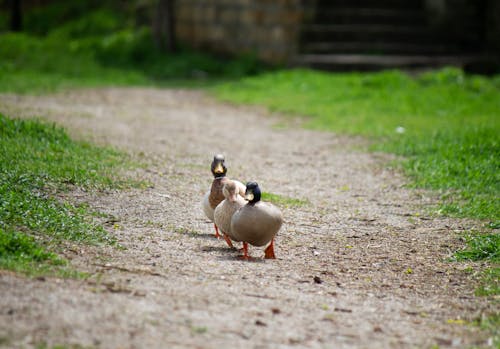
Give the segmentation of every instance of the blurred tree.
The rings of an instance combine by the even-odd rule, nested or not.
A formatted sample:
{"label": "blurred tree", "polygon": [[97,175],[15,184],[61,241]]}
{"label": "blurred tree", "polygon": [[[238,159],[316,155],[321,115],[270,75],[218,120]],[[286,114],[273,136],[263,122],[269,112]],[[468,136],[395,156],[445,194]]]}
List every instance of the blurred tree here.
{"label": "blurred tree", "polygon": [[10,0],[11,14],[11,18],[10,29],[13,31],[21,31],[22,29],[22,11],[21,0]]}
{"label": "blurred tree", "polygon": [[175,52],[176,50],[175,27],[174,0],[158,0],[156,8],[156,12],[153,21],[153,30],[156,42],[159,48],[165,50],[169,52]]}

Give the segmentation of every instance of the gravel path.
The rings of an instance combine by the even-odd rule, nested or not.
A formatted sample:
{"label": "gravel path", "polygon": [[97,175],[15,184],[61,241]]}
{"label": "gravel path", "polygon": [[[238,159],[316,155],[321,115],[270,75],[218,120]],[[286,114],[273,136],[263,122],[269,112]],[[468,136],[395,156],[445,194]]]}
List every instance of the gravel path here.
{"label": "gravel path", "polygon": [[[79,348],[413,348],[487,346],[488,336],[467,322],[497,310],[486,299],[474,296],[475,277],[464,270],[473,264],[446,262],[453,252],[462,246],[459,233],[480,223],[426,215],[425,207],[434,201],[427,192],[406,189],[404,177],[387,167],[390,156],[360,151],[363,140],[300,129],[296,122],[258,109],[223,105],[196,91],[131,88],[72,91],[48,96],[0,95],[0,111],[14,116],[41,116],[64,125],[73,136],[115,146],[143,159],[149,166],[132,173],[153,183],[152,188],[100,193],[75,192],[68,194],[69,201],[89,203],[92,208],[117,218],[106,226],[126,249],[78,246],[65,253],[75,267],[93,274],[88,280],[30,279],[0,271],[0,347],[27,348],[43,343]],[[230,177],[258,181],[264,191],[309,201],[304,206],[281,208],[286,220],[276,240],[276,260],[262,260],[263,248],[250,248],[254,262],[239,261],[239,252],[212,237],[213,227],[204,217],[200,203],[211,182],[210,163],[214,153],[225,153]]]}

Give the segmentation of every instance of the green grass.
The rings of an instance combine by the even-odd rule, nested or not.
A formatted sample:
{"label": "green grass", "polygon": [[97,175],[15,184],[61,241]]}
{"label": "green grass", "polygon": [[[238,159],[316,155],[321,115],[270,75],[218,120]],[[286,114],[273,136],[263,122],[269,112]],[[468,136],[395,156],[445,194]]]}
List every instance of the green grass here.
{"label": "green grass", "polygon": [[484,269],[481,274],[480,285],[476,290],[476,295],[481,296],[496,296],[500,295],[500,234],[496,233],[485,233],[473,232],[465,236],[466,246],[463,250],[456,251],[453,258],[458,261],[488,261],[494,265]]}
{"label": "green grass", "polygon": [[92,190],[127,187],[135,183],[120,179],[117,173],[118,169],[133,165],[125,155],[111,149],[95,147],[87,143],[72,141],[64,130],[54,125],[34,120],[10,119],[0,113],[0,227],[0,267],[23,272],[30,275],[44,273],[55,273],[59,275],[78,275],[66,267],[66,261],[57,255],[64,242],[97,244],[102,243],[114,243],[114,239],[107,234],[103,227],[95,223],[91,218],[92,213],[84,206],[78,207],[54,198],[53,194],[64,191],[76,186]]}
{"label": "green grass", "polygon": [[53,253],[47,251],[37,243],[33,237],[12,230],[6,231],[0,228],[0,267],[17,271],[34,270],[39,271],[41,265],[48,264],[57,266],[60,265],[65,265],[66,262]]}
{"label": "green grass", "polygon": [[275,204],[279,206],[290,208],[291,207],[301,207],[306,205],[309,204],[309,201],[301,199],[293,198],[280,195],[266,192],[261,193],[261,199],[264,201],[270,202]]}
{"label": "green grass", "polygon": [[468,260],[472,261],[489,260],[500,264],[500,234],[496,233],[479,233],[472,233],[466,236],[466,241],[467,247],[464,249],[455,253],[455,258],[458,260]]}
{"label": "green grass", "polygon": [[489,220],[496,224],[500,221],[500,148],[498,136],[500,132],[500,77],[490,78],[466,75],[460,69],[448,68],[414,77],[399,71],[389,71],[377,73],[353,73],[333,74],[302,69],[273,72],[215,86],[212,90],[220,99],[236,103],[258,104],[286,114],[306,116],[305,125],[311,128],[367,137],[373,140],[373,148],[405,156],[402,167],[412,179],[412,186],[433,189],[441,194],[441,206],[435,210],[444,214]]}
{"label": "green grass", "polygon": [[477,296],[500,296],[500,267],[496,267],[488,268],[483,271],[482,276],[480,281],[480,285],[475,292]]}

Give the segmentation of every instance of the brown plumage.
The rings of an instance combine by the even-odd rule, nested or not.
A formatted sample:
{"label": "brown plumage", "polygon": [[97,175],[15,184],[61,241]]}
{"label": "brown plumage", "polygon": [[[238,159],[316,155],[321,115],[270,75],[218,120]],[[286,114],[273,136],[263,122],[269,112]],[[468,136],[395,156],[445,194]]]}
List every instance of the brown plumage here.
{"label": "brown plumage", "polygon": [[[224,196],[222,191],[225,184],[230,180],[226,177],[227,169],[224,163],[225,159],[222,154],[215,155],[211,165],[211,171],[214,177],[213,181],[210,188],[206,193],[202,201],[203,210],[205,214],[210,221],[214,222],[214,215],[214,211],[218,204],[224,200]],[[240,196],[244,196],[245,190],[245,186],[240,182],[234,181],[238,187]],[[220,237],[217,226],[214,223],[215,237]]]}
{"label": "brown plumage", "polygon": [[223,189],[224,185],[230,181],[229,178],[225,177],[215,178],[213,181],[210,189],[210,193],[208,199],[211,208],[214,209],[225,199],[222,189]]}

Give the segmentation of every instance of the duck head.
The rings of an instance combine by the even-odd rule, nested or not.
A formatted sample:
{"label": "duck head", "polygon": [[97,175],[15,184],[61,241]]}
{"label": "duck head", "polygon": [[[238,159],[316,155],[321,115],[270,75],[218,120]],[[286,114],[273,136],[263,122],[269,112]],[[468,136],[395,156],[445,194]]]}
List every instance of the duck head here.
{"label": "duck head", "polygon": [[248,202],[250,204],[254,204],[259,201],[260,201],[261,197],[261,191],[259,185],[255,182],[248,182],[246,185],[245,198]]}
{"label": "duck head", "polygon": [[224,163],[225,159],[223,155],[221,154],[216,154],[212,162],[211,167],[211,171],[214,176],[214,178],[221,178],[225,176],[227,172],[227,169]]}
{"label": "duck head", "polygon": [[232,202],[234,202],[236,201],[239,194],[237,185],[232,181],[228,181],[223,187],[223,194],[225,198]]}

